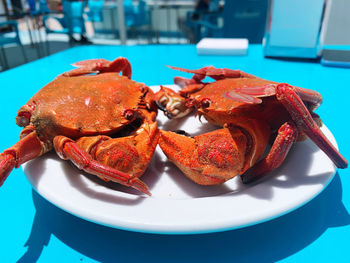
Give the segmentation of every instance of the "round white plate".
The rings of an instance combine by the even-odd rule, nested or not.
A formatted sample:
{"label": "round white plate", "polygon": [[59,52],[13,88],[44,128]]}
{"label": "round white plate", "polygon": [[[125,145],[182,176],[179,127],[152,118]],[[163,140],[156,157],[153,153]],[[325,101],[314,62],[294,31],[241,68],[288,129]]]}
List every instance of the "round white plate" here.
{"label": "round white plate", "polygon": [[[186,234],[203,233],[228,230],[256,224],[278,217],[299,207],[309,201],[323,190],[334,176],[336,168],[326,155],[309,140],[295,144],[284,163],[259,184],[247,185],[242,184],[239,177],[233,179],[220,186],[203,186],[197,185],[185,177],[177,168],[167,160],[158,146],[146,174],[142,175],[142,180],[149,186],[152,193],[151,197],[145,196],[134,190],[117,184],[105,183],[92,176],[80,171],[69,162],[62,160],[53,152],[29,162],[23,166],[25,174],[36,191],[46,199],[55,205],[72,214],[90,221],[112,227],[128,230],[152,233],[173,234]],[[160,111],[158,118],[160,128],[167,130],[173,130],[182,129],[194,135],[209,131],[214,128],[203,120],[203,124],[193,116],[186,119],[169,121]],[[323,125],[322,130],[332,143],[336,146],[336,141],[329,130]]]}

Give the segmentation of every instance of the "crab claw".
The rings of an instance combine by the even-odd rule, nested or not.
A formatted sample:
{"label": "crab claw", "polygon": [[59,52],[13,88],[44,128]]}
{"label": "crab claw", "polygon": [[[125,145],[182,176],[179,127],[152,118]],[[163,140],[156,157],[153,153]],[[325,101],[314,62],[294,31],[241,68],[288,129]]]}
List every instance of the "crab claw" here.
{"label": "crab claw", "polygon": [[132,72],[132,71],[130,63],[126,58],[120,57],[112,61],[113,62],[103,59],[93,59],[81,61],[77,62],[73,64],[72,65],[79,68],[71,70],[62,74],[64,76],[71,76],[69,77],[95,73],[114,72],[122,72],[122,75],[128,77],[130,80]]}
{"label": "crab claw", "polygon": [[[202,185],[214,185],[222,183],[236,175],[240,170],[243,164],[243,156],[236,156],[236,160],[222,158],[221,162],[220,162],[215,165],[214,157],[217,160],[221,159],[219,153],[215,155],[210,156],[204,153],[205,139],[207,136],[203,135],[193,138],[177,134],[177,133],[166,131],[161,131],[161,137],[159,143],[162,150],[167,157],[172,162],[190,179],[196,183]],[[229,170],[236,170],[236,172],[231,173],[227,170],[228,166],[234,166],[234,168]]]}
{"label": "crab claw", "polygon": [[[145,171],[152,157],[158,143],[159,133],[156,122],[146,122],[136,131],[136,134],[130,136],[117,138],[113,138],[106,136],[83,137],[77,140],[77,144],[88,153],[90,154],[93,159],[106,166],[117,170],[123,173],[132,175],[122,184],[133,187],[149,195],[151,195],[147,187],[139,178]],[[109,178],[100,173],[99,177],[107,181],[112,180]]]}
{"label": "crab claw", "polygon": [[165,115],[169,118],[181,118],[185,116],[191,112],[192,108],[187,107],[186,104],[186,99],[167,87],[161,86],[160,90],[155,94],[155,102],[159,109],[163,111]]}
{"label": "crab claw", "polygon": [[[248,168],[257,161],[257,159],[263,152],[267,143],[267,139],[263,139],[258,143],[254,144],[258,139],[262,138],[263,134],[256,134],[250,135],[247,130],[237,126],[228,126],[228,127],[194,137],[193,138],[181,135],[173,132],[165,131],[160,130],[161,136],[159,142],[161,148],[170,161],[174,163],[186,176],[197,184],[206,185],[213,185],[220,184],[232,178],[237,175],[241,174]],[[252,128],[257,128],[253,124]]]}

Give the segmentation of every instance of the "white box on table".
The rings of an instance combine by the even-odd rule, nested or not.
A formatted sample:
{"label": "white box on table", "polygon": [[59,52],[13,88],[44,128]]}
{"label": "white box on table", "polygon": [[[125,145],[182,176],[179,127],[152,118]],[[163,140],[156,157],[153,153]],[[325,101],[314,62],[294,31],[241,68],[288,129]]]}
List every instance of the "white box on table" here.
{"label": "white box on table", "polygon": [[226,38],[203,38],[196,46],[198,55],[245,55],[247,54],[248,46],[248,39]]}

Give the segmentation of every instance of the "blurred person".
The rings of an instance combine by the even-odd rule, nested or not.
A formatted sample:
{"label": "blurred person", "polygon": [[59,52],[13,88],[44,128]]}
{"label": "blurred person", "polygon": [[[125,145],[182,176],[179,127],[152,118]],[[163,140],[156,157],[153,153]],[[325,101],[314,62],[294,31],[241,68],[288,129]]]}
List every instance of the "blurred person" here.
{"label": "blurred person", "polygon": [[196,43],[196,37],[194,28],[189,26],[188,23],[188,17],[191,21],[195,21],[200,18],[200,14],[209,10],[209,4],[210,0],[196,0],[196,1],[193,13],[190,14],[190,18],[187,14],[185,17],[180,17],[178,20],[178,26],[183,33],[186,39],[188,39],[189,43]]}
{"label": "blurred person", "polygon": [[183,33],[185,37],[189,40],[190,43],[195,43],[199,40],[196,37],[195,27],[189,25],[193,22],[195,22],[201,19],[203,15],[213,12],[217,12],[220,11],[221,7],[219,5],[219,0],[196,0],[194,8],[194,11],[184,17],[180,17],[178,20],[178,25],[180,29]]}

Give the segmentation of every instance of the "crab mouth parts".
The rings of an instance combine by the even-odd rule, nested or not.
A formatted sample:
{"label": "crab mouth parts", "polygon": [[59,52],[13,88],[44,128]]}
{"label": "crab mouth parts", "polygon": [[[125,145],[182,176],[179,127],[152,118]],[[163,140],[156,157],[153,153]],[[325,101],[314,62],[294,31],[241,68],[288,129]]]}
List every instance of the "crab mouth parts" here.
{"label": "crab mouth parts", "polygon": [[191,110],[184,105],[184,101],[179,100],[172,98],[168,98],[164,97],[158,101],[156,101],[156,104],[159,109],[164,112],[165,116],[166,116],[170,119],[175,118],[181,118],[187,115]]}
{"label": "crab mouth parts", "polygon": [[135,134],[136,131],[140,128],[143,123],[143,119],[141,118],[135,118],[135,119],[123,127],[118,131],[110,136],[112,138],[117,138],[130,136]]}
{"label": "crab mouth parts", "polygon": [[155,101],[156,104],[158,108],[159,109],[165,113],[166,113],[167,109],[166,111],[166,106],[165,106],[159,101]]}

